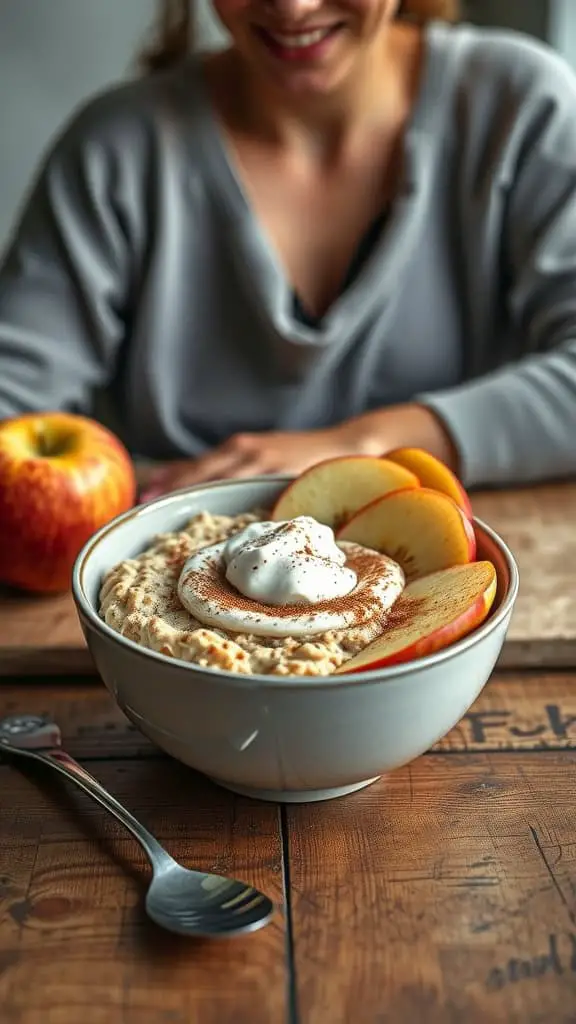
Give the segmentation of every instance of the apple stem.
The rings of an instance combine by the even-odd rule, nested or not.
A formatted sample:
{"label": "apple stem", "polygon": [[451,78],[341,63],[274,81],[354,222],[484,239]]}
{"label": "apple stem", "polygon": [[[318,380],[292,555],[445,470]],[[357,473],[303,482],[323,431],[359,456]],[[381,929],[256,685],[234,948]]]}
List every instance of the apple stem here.
{"label": "apple stem", "polygon": [[49,457],[51,453],[49,441],[44,433],[40,433],[37,438],[37,446],[38,454],[42,457]]}
{"label": "apple stem", "polygon": [[39,457],[44,458],[54,458],[65,454],[68,448],[69,439],[59,434],[54,435],[49,429],[40,428],[36,433],[35,442],[36,451]]}

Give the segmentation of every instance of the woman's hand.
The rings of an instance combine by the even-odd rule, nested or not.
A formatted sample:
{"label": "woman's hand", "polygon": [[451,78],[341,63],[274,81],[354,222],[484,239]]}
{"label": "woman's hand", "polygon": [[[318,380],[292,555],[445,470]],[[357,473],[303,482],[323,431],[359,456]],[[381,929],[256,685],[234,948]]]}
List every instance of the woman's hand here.
{"label": "woman's hand", "polygon": [[315,431],[251,433],[236,434],[207,454],[195,460],[181,460],[168,463],[151,475],[141,494],[141,501],[147,501],[177,489],[216,480],[280,473],[297,475],[316,463],[334,457],[353,454],[381,454],[379,437],[372,439],[355,420],[335,427]]}
{"label": "woman's hand", "polygon": [[423,406],[407,404],[365,414],[335,427],[312,431],[251,433],[236,434],[200,459],[170,462],[152,474],[141,495],[141,501],[147,501],[177,489],[215,480],[274,474],[297,475],[322,460],[347,455],[367,455],[380,456],[394,448],[405,445],[426,448],[457,472],[457,455],[451,438],[435,414]]}

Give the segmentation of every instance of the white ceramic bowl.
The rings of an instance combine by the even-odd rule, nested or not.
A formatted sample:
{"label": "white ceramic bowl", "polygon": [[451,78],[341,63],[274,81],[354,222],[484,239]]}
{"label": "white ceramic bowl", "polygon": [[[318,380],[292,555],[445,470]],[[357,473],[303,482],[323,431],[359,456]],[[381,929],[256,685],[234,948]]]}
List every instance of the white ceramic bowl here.
{"label": "white ceramic bowl", "polygon": [[303,679],[265,676],[245,676],[203,669],[148,650],[114,632],[98,616],[98,593],[103,574],[118,562],[139,554],[158,533],[180,528],[200,510],[233,515],[270,504],[289,478],[271,477],[235,482],[220,482],[176,493],[125,513],[97,532],[78,556],[73,575],[73,595],[90,652],[103,681],[131,722],[164,751],[228,788],[245,795],[285,802],[323,800],[353,792],[424,752],[448,732],[467,711],[489,679],[502,647],[518,590],[518,570],[510,551],[493,531],[476,520],[479,557],[492,559],[498,571],[499,591],[490,618],[472,634],[451,647],[420,660],[390,668],[346,676]]}

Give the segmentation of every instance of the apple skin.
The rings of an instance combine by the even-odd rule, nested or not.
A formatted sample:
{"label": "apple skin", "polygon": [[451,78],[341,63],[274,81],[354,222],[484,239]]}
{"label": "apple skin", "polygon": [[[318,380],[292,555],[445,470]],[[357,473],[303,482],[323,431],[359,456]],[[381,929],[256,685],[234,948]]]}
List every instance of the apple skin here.
{"label": "apple skin", "polygon": [[[491,602],[487,602],[485,597],[480,596],[468,610],[457,619],[441,627],[430,636],[424,637],[401,650],[364,665],[360,668],[350,670],[351,672],[368,671],[416,660],[434,653],[451,645],[472,631],[483,622],[489,611]],[[345,665],[341,671],[345,671]]]}
{"label": "apple skin", "polygon": [[346,455],[328,459],[316,464],[303,472],[285,488],[278,498],[272,510],[271,517],[275,521],[293,518],[297,515],[310,515],[336,530],[347,521],[364,505],[383,495],[398,489],[412,489],[420,486],[416,475],[409,470],[385,459],[363,455]]}
{"label": "apple skin", "polygon": [[414,448],[399,448],[386,453],[382,457],[399,465],[415,474],[423,487],[437,490],[452,498],[470,521],[473,517],[472,503],[465,489],[454,473],[440,460],[424,449]]}
{"label": "apple skin", "polygon": [[[474,563],[477,551],[476,538],[473,525],[460,508],[449,496],[433,489],[420,487],[413,489],[402,488],[376,499],[357,511],[336,533],[337,540],[349,540],[380,551],[400,562],[409,580],[458,564]],[[426,527],[438,527],[444,520],[449,537],[451,531],[458,531],[458,538],[452,550],[448,547],[450,556],[431,541],[423,543]],[[411,571],[409,563],[396,552],[397,548],[410,552],[414,548],[419,549],[421,563],[417,572]],[[415,533],[413,524],[409,524],[407,513],[411,505],[419,509],[418,526]],[[396,534],[390,537],[390,523],[393,513],[395,517]],[[443,564],[439,557],[441,551],[445,560]],[[389,543],[383,542],[387,533]]]}
{"label": "apple skin", "polygon": [[[393,666],[422,658],[450,646],[470,633],[485,621],[492,607],[497,591],[497,574],[494,566],[488,562],[477,562],[467,566],[458,566],[432,574],[408,586],[394,606],[390,615],[387,630],[364,650],[340,667],[335,674],[354,674]],[[462,603],[458,580],[478,576],[476,593],[470,597],[469,603]],[[426,617],[432,613],[426,606],[427,600],[440,605],[440,611],[436,612],[437,626],[431,629]],[[409,637],[416,630],[422,622],[422,635]],[[402,635],[406,635],[406,643],[402,646]]]}
{"label": "apple skin", "polygon": [[117,437],[104,427],[89,418],[69,413],[50,412],[28,414],[0,422],[0,582],[40,594],[65,592],[70,588],[73,564],[79,551],[92,534],[116,516],[135,505],[136,483],[133,465],[128,453]]}

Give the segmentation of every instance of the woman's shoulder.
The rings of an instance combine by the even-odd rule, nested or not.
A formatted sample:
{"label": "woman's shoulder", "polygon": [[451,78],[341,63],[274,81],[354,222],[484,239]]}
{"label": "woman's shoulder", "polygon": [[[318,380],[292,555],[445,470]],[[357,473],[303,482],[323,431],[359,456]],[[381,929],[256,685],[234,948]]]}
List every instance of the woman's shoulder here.
{"label": "woman's shoulder", "polygon": [[134,163],[141,159],[146,149],[160,149],[172,142],[179,129],[194,133],[195,122],[199,123],[204,101],[198,62],[194,58],[170,71],[124,81],[108,87],[84,100],[73,110],[52,141],[51,150],[59,154],[98,150],[102,153],[112,155],[118,160]]}
{"label": "woman's shoulder", "polygon": [[464,23],[447,28],[445,38],[445,45],[458,65],[459,73],[457,79],[459,91],[469,89],[474,95],[491,96],[500,105],[505,97],[521,102],[525,99],[532,101],[535,96],[545,94],[559,98],[576,97],[576,72],[564,57],[554,50],[550,45],[522,32],[493,27],[482,27]]}

